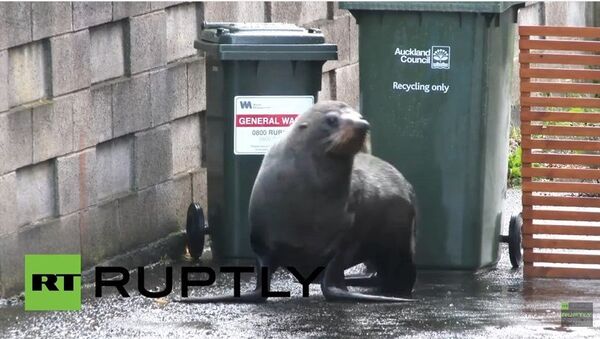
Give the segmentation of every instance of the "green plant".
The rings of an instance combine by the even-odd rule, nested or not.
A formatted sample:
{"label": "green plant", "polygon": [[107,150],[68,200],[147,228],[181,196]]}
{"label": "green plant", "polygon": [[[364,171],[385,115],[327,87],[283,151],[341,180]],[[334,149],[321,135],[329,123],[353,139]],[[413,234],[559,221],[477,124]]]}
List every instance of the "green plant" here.
{"label": "green plant", "polygon": [[520,128],[518,127],[512,127],[511,125],[509,136],[510,142],[512,146],[513,143],[520,144],[521,138]]}
{"label": "green plant", "polygon": [[508,162],[508,181],[510,186],[520,186],[521,184],[522,150],[520,146],[511,151],[509,155]]}

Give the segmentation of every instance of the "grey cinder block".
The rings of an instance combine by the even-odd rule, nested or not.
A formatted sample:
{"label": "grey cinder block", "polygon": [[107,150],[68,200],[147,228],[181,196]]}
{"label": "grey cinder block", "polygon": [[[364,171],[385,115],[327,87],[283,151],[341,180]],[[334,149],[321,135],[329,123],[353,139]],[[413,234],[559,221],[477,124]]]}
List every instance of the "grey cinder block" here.
{"label": "grey cinder block", "polygon": [[33,40],[36,40],[68,32],[72,30],[72,8],[70,2],[32,2]]}
{"label": "grey cinder block", "polygon": [[151,126],[152,118],[150,100],[150,83],[148,74],[144,74],[113,85],[113,97],[112,101],[113,107],[113,137],[120,136],[147,128]]}
{"label": "grey cinder block", "polygon": [[353,107],[358,109],[359,100],[359,88],[357,85],[359,82],[359,69],[358,64],[352,64],[347,66],[342,67],[335,70],[336,82],[336,100],[342,101],[347,103]]}
{"label": "grey cinder block", "polygon": [[81,252],[79,222],[78,214],[71,214],[71,215],[58,218],[45,223],[36,228],[31,229],[28,235],[30,243],[37,245],[40,251],[33,250],[28,253],[36,253],[77,254]]}
{"label": "grey cinder block", "polygon": [[32,40],[31,11],[31,2],[2,2],[0,5],[0,50],[27,43]]}
{"label": "grey cinder block", "polygon": [[321,19],[327,19],[327,2],[323,1],[299,2],[301,1],[287,2],[281,2],[275,1],[271,3],[271,22],[283,22],[299,24],[304,24]]}
{"label": "grey cinder block", "polygon": [[0,114],[0,175],[32,163],[32,147],[33,142],[32,131],[32,115],[31,109]]}
{"label": "grey cinder block", "polygon": [[207,215],[208,208],[207,187],[207,172],[206,168],[201,168],[196,172],[192,173],[192,201],[199,203],[202,207],[204,211],[205,215]]}
{"label": "grey cinder block", "polygon": [[10,106],[9,103],[8,70],[9,70],[8,65],[8,50],[4,50],[0,52],[0,112],[8,110]]}
{"label": "grey cinder block", "polygon": [[265,17],[264,2],[256,1],[249,1],[247,2],[236,2],[238,11],[236,14],[236,20],[243,22],[265,22]]}
{"label": "grey cinder block", "polygon": [[339,8],[339,2],[335,1],[337,2],[333,2],[334,9],[333,13],[334,17],[345,16],[350,14],[350,12],[348,10]]}
{"label": "grey cinder block", "polygon": [[59,215],[65,215],[88,207],[96,202],[96,153],[94,148],[79,153],[57,158],[56,163],[58,210]]}
{"label": "grey cinder block", "polygon": [[162,237],[157,233],[158,223],[156,210],[157,206],[157,197],[155,187],[151,187],[120,199],[118,202],[119,226],[120,230],[118,234],[122,250],[126,251],[151,242]]}
{"label": "grey cinder block", "polygon": [[338,60],[327,61],[323,67],[323,73],[342,66],[348,64],[350,59],[350,15],[345,15],[347,16],[338,17],[333,20],[326,20],[315,23],[316,27],[321,29],[325,38],[326,42],[336,44],[338,49]]}
{"label": "grey cinder block", "polygon": [[199,114],[195,114],[184,118],[175,120],[171,124],[172,145],[173,163],[173,172],[174,174],[197,169],[201,166],[201,146]]}
{"label": "grey cinder block", "polygon": [[55,194],[55,172],[53,162],[47,161],[19,169],[16,173],[17,179],[17,194],[16,199],[18,206],[18,222],[20,226],[43,218],[54,216],[56,203]]}
{"label": "grey cinder block", "polygon": [[130,250],[136,247],[147,244],[163,237],[175,231],[184,224],[184,220],[191,197],[191,189],[189,175],[175,180],[170,180],[159,185],[150,187],[120,199],[118,203],[119,215],[119,241],[121,245],[121,251]]}
{"label": "grey cinder block", "polygon": [[198,61],[196,61],[187,65],[188,69],[187,73],[188,75],[188,107],[189,113],[194,113],[206,110],[206,94],[205,61],[204,57]]}
{"label": "grey cinder block", "polygon": [[332,91],[331,82],[332,78],[334,75],[334,71],[328,71],[330,72],[326,72],[322,73],[321,82],[321,89],[318,94],[318,99],[319,101],[324,100],[331,100],[335,97],[332,96]]}
{"label": "grey cinder block", "polygon": [[130,18],[130,53],[131,73],[136,73],[166,64],[166,15],[164,11],[157,12],[137,17]]}
{"label": "grey cinder block", "polygon": [[53,95],[55,96],[66,93],[90,86],[90,38],[88,29],[76,33],[68,34],[56,37],[50,39],[52,59],[52,81]]}
{"label": "grey cinder block", "polygon": [[0,238],[0,298],[7,298],[17,294],[24,289],[24,257],[25,249],[19,246],[18,241],[18,233],[14,233]]}
{"label": "grey cinder block", "polygon": [[355,18],[352,16],[350,16],[349,29],[349,63],[355,63],[359,61],[359,34],[358,25]]}
{"label": "grey cinder block", "polygon": [[171,133],[169,126],[163,126],[144,132],[136,133],[135,138],[134,150],[135,156],[134,160],[135,176],[135,188],[142,188],[159,183],[169,178],[172,172],[172,156]]}
{"label": "grey cinder block", "polygon": [[519,9],[518,14],[518,25],[540,25],[544,23],[545,19],[545,3],[541,2],[528,2],[525,7]]}
{"label": "grey cinder block", "polygon": [[73,150],[80,150],[92,146],[112,138],[112,110],[111,105],[112,87],[109,85],[102,87],[78,92],[74,95],[73,102]]}
{"label": "grey cinder block", "polygon": [[157,1],[152,1],[151,4],[151,8],[152,10],[163,9],[169,7],[176,6],[184,2],[179,1],[163,1],[165,2]]}
{"label": "grey cinder block", "polygon": [[102,87],[91,89],[92,111],[93,117],[87,120],[92,124],[95,136],[90,144],[103,142],[112,138],[112,86],[110,85]]}
{"label": "grey cinder block", "polygon": [[73,26],[74,30],[80,30],[80,29],[105,23],[112,20],[112,2],[73,2]]}
{"label": "grey cinder block", "polygon": [[256,1],[240,2],[213,2],[209,1],[203,3],[204,7],[204,20],[209,21],[224,21],[247,22],[264,22],[264,3]]}
{"label": "grey cinder block", "polygon": [[123,22],[117,22],[95,27],[90,30],[90,38],[91,46],[90,50],[91,72],[91,81],[94,83],[124,75],[125,71]]}
{"label": "grey cinder block", "polygon": [[568,1],[564,2],[544,2],[545,16],[545,20],[544,24],[550,26],[586,26],[586,3],[584,2]]}
{"label": "grey cinder block", "polygon": [[167,39],[167,61],[170,61],[194,55],[196,54],[196,50],[193,46],[193,42],[197,37],[198,30],[197,29],[196,4],[193,3],[182,5],[168,8],[166,11],[167,15],[166,35]]}
{"label": "grey cinder block", "polygon": [[9,104],[11,107],[30,102],[44,97],[48,94],[46,82],[52,80],[46,78],[45,68],[50,66],[46,64],[46,56],[45,47],[42,42],[35,42],[9,50],[8,55],[8,66],[9,70],[8,77],[8,86]]}
{"label": "grey cinder block", "polygon": [[3,201],[0,204],[0,237],[17,231],[19,226],[17,204],[16,198],[17,192],[17,180],[15,171],[0,177],[0,201]]}
{"label": "grey cinder block", "polygon": [[113,20],[118,20],[126,17],[130,17],[139,15],[147,12],[151,10],[151,2],[135,2],[113,2]]}
{"label": "grey cinder block", "polygon": [[128,136],[116,139],[100,144],[96,148],[96,162],[97,198],[99,201],[109,199],[130,192],[132,188],[133,176],[133,137]]}
{"label": "grey cinder block", "polygon": [[239,10],[238,9],[238,4],[237,2],[203,2],[204,20],[209,22],[230,21],[236,21]]}
{"label": "grey cinder block", "polygon": [[39,162],[51,158],[65,154],[73,150],[73,103],[74,95],[62,97],[49,104],[33,108],[33,162]]}
{"label": "grey cinder block", "polygon": [[104,260],[120,253],[119,231],[118,208],[117,200],[89,208],[81,212],[79,221],[81,236],[81,245],[82,263],[84,267],[90,267]]}
{"label": "grey cinder block", "polygon": [[192,201],[191,182],[191,175],[184,175],[156,186],[157,198],[157,207],[158,229],[160,234],[165,235],[185,228],[185,224],[187,213],[187,208]]}
{"label": "grey cinder block", "polygon": [[151,83],[151,106],[153,121],[153,125],[159,125],[179,117],[187,115],[188,111],[188,97],[187,74],[187,68],[186,64],[182,64],[175,67],[171,67],[157,72],[150,75]]}

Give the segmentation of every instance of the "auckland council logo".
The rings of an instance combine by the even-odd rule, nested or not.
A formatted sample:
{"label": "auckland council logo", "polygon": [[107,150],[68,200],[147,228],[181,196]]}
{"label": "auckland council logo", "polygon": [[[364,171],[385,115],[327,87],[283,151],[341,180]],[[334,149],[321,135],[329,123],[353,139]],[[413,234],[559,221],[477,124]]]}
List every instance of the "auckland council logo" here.
{"label": "auckland council logo", "polygon": [[431,69],[450,69],[450,46],[432,46],[431,51],[432,58],[431,63]]}
{"label": "auckland council logo", "polygon": [[451,48],[448,46],[433,46],[427,49],[409,48],[396,48],[393,54],[399,58],[400,63],[407,64],[422,64],[424,65],[429,64],[432,69],[450,69],[450,52]]}

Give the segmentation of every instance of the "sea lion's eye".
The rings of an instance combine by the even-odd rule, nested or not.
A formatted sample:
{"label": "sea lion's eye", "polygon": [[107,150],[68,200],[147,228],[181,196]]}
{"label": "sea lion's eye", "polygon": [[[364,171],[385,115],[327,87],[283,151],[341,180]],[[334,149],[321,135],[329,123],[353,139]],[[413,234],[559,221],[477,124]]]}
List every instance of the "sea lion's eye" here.
{"label": "sea lion's eye", "polygon": [[332,127],[337,127],[339,123],[339,120],[337,116],[332,114],[331,114],[327,116],[326,119],[327,124]]}

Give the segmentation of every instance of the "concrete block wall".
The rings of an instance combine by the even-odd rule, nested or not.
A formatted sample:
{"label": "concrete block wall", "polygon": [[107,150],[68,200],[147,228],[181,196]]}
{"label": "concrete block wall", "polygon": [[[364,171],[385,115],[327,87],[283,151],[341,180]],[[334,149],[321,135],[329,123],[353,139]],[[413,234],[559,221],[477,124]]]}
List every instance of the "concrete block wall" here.
{"label": "concrete block wall", "polygon": [[23,290],[24,255],[39,253],[81,253],[85,268],[111,257],[157,240],[184,227],[187,206],[194,200],[206,207],[206,175],[203,152],[211,143],[203,136],[206,93],[204,57],[192,47],[202,21],[288,22],[322,29],[328,41],[338,44],[340,59],[325,63],[320,99],[339,99],[358,106],[358,41],[356,24],[350,14],[331,2],[62,2],[39,3],[11,2],[0,4],[0,298]]}

